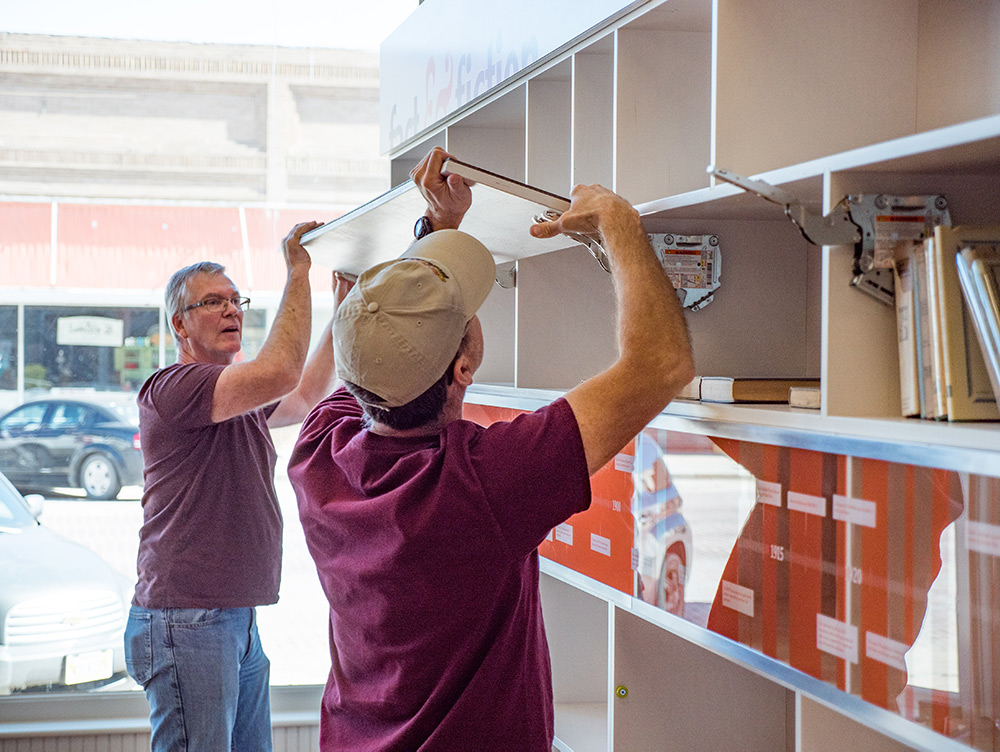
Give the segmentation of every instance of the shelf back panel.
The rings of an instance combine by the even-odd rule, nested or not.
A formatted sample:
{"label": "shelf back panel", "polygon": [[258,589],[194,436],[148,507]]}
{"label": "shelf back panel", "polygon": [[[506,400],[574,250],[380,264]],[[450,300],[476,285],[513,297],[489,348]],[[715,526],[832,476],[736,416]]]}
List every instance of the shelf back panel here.
{"label": "shelf back panel", "polygon": [[707,32],[634,29],[625,28],[618,31],[618,50],[615,146],[615,190],[633,204],[707,187],[709,183],[706,167],[710,161],[710,97],[711,35]]}
{"label": "shelf back panel", "polygon": [[793,720],[787,716],[788,690],[773,682],[621,609],[615,609],[614,672],[613,685],[628,688],[628,697],[614,699],[614,748],[634,752],[657,752],[666,749],[729,750],[784,750]]}
{"label": "shelf back panel", "polygon": [[803,3],[798,0],[718,0],[716,63],[717,67],[715,163],[746,176],[912,133],[916,130],[917,17],[913,0],[890,0],[873,4],[866,0],[847,0],[834,4]]}

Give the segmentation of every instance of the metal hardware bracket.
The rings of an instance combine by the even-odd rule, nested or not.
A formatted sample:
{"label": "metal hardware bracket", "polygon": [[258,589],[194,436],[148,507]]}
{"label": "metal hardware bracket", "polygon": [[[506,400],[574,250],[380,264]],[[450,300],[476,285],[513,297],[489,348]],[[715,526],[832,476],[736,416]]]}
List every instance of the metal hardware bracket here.
{"label": "metal hardware bracket", "polygon": [[516,271],[517,261],[511,261],[496,265],[496,276],[495,280],[497,285],[505,289],[509,289],[516,288]]}
{"label": "metal hardware bracket", "polygon": [[[582,233],[570,232],[565,232],[564,235],[585,246],[592,255],[606,272],[611,273],[610,262],[604,249],[596,238]],[[535,223],[541,223],[558,219],[562,212],[551,209],[549,209],[534,217]]]}
{"label": "metal hardware bracket", "polygon": [[842,202],[829,214],[823,217],[806,209],[796,197],[781,189],[762,181],[747,178],[719,167],[709,166],[706,170],[717,178],[738,186],[784,208],[784,212],[798,228],[808,242],[818,245],[843,245],[854,244],[862,240],[861,229],[854,223],[846,206]]}
{"label": "metal hardware bracket", "polygon": [[808,242],[818,245],[854,245],[854,256],[851,286],[890,306],[894,305],[893,250],[895,246],[923,239],[928,229],[938,224],[951,224],[946,199],[943,195],[915,196],[896,196],[881,194],[861,194],[844,197],[825,217],[810,212],[792,195],[763,181],[746,178],[719,167],[709,166],[706,171],[719,179],[734,184],[767,200],[780,205]]}
{"label": "metal hardware bracket", "polygon": [[720,288],[722,262],[718,235],[707,235],[648,234],[649,239],[658,258],[671,280],[684,308],[696,311],[708,305],[714,298],[714,292]]}
{"label": "metal hardware bracket", "polygon": [[[718,236],[712,235],[697,235],[687,236],[664,234],[649,234],[649,238],[660,261],[670,276],[683,306],[693,311],[700,309],[712,301],[714,291],[720,287],[721,261]],[[563,234],[585,246],[606,272],[611,273],[610,261],[605,250],[596,238],[582,233],[568,232]],[[561,213],[551,209],[535,216],[535,221],[540,223],[557,219]],[[505,284],[500,275],[498,266],[497,282],[501,287],[514,286]]]}

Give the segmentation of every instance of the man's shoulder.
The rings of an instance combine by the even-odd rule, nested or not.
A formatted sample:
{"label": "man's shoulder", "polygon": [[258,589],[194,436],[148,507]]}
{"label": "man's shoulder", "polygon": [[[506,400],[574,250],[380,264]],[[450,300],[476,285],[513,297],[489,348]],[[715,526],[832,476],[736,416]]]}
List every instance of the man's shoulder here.
{"label": "man's shoulder", "polygon": [[175,363],[156,370],[149,376],[141,389],[144,390],[157,387],[164,384],[172,384],[177,382],[189,380],[193,378],[199,380],[205,378],[218,377],[226,366],[217,364],[198,362],[193,363]]}
{"label": "man's shoulder", "polygon": [[197,394],[206,391],[210,394],[214,391],[214,385],[225,366],[206,363],[176,363],[155,371],[146,381],[140,389],[137,399],[140,410],[145,407],[154,407],[154,402],[178,399],[188,401],[195,398]]}
{"label": "man's shoulder", "polygon": [[578,429],[573,411],[565,399],[561,398],[533,411],[527,411],[496,421],[485,426],[476,421],[466,420],[456,421],[455,426],[467,441],[474,442],[483,441],[487,446],[497,442],[511,445],[515,448],[532,442],[535,438],[542,440],[555,434],[578,434]]}

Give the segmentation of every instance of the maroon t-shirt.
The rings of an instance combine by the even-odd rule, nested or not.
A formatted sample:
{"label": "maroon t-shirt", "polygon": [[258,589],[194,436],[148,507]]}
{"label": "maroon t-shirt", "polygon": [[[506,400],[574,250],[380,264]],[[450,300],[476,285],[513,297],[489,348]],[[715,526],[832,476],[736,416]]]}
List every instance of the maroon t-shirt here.
{"label": "maroon t-shirt", "polygon": [[288,467],[306,538],[330,605],[331,669],[320,714],[322,750],[449,750],[473,748],[549,752],[553,735],[551,671],[539,600],[537,547],[554,526],[590,505],[590,483],[579,429],[569,404],[561,399],[538,411],[485,429],[465,420],[452,422],[436,436],[413,438],[384,437],[364,430],[359,405],[341,388],[317,406],[305,422]]}
{"label": "maroon t-shirt", "polygon": [[137,585],[133,603],[146,608],[237,608],[276,603],[281,567],[282,520],[273,484],[276,454],[265,420],[275,406],[258,409],[217,424],[210,419],[215,386],[224,366],[199,363],[169,366],[154,373],[141,388],[138,398],[145,485],[143,500],[144,523],[140,532]]}

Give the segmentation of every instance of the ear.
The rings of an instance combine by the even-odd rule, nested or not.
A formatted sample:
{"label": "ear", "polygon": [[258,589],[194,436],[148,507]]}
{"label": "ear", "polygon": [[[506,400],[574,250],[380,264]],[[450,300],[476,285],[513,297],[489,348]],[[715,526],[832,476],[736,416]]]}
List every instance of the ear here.
{"label": "ear", "polygon": [[476,368],[471,358],[466,353],[461,353],[456,358],[452,368],[452,378],[453,382],[464,389],[470,386],[473,382],[473,378]]}
{"label": "ear", "polygon": [[176,338],[179,339],[187,339],[186,328],[184,324],[182,315],[178,313],[173,315],[171,320]]}

